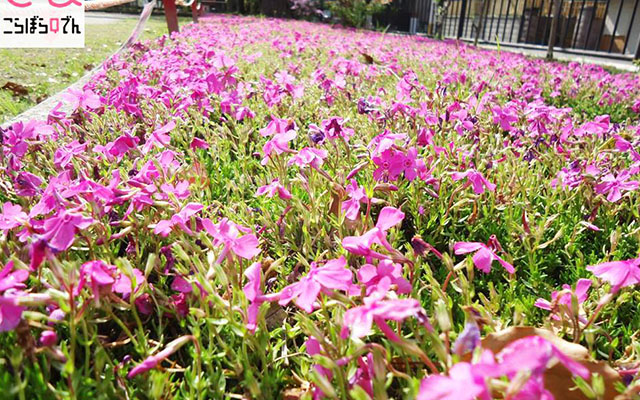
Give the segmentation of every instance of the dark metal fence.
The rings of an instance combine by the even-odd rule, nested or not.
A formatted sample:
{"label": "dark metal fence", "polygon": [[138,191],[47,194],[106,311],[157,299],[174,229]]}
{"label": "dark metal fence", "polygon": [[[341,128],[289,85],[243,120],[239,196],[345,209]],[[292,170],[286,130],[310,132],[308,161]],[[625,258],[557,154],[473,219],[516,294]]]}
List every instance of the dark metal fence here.
{"label": "dark metal fence", "polygon": [[[437,24],[442,24],[440,31],[444,37],[468,40],[473,40],[478,36],[480,42],[538,48],[546,48],[552,39],[555,49],[584,54],[629,59],[640,59],[640,0],[459,0],[441,0],[440,7],[442,15],[438,18],[438,6],[433,0],[400,0],[400,6],[411,13],[411,19],[408,31],[437,34]],[[556,33],[554,38],[550,38],[552,21],[558,17]],[[553,9],[555,1],[559,1],[558,8]]]}

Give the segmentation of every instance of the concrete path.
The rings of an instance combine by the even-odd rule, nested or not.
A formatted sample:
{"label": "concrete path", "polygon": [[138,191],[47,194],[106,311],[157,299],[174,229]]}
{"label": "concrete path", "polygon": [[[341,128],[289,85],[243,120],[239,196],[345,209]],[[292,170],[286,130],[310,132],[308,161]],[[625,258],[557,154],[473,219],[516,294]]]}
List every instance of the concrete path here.
{"label": "concrete path", "polygon": [[[631,61],[592,56],[561,52],[561,51],[554,50],[554,59],[561,61],[565,61],[569,62],[573,61],[581,63],[594,64],[617,69],[621,71],[634,72],[639,72],[638,66],[633,64]],[[507,51],[522,54],[533,57],[542,58],[546,58],[546,50],[542,50],[516,47],[502,45],[499,51]],[[488,49],[497,50],[497,46],[488,44],[479,44],[478,47]]]}

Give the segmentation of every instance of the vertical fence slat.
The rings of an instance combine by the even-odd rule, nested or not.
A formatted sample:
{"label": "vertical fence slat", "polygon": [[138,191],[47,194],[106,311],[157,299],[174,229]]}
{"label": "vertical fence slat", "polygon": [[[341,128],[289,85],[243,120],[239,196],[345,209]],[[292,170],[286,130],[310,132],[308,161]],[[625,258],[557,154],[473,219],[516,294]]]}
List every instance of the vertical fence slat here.
{"label": "vertical fence slat", "polygon": [[[520,1],[521,0],[516,0],[515,11],[512,19],[512,23],[510,35],[510,42],[513,42],[513,33],[515,29],[515,24],[517,17],[517,10],[519,9]],[[518,31],[516,39],[516,44],[519,40],[519,38],[522,26],[522,18],[520,18],[520,23],[518,26]]]}
{"label": "vertical fence slat", "polygon": [[500,8],[498,12],[498,17],[496,29],[496,35],[495,33],[496,40],[504,41],[503,40],[503,38],[501,36],[499,40],[498,37],[498,36],[500,32],[500,22],[502,18],[503,7],[504,5],[504,0],[499,0],[500,2]]}
{"label": "vertical fence slat", "polygon": [[586,32],[585,42],[583,48],[584,49],[586,50],[588,46],[589,38],[591,35],[591,27],[593,23],[593,21],[596,17],[597,11],[597,3],[594,1],[593,11],[591,15],[591,19],[589,20],[589,24],[587,29]]}
{"label": "vertical fence slat", "polygon": [[569,33],[572,16],[573,12],[574,0],[571,0],[570,3],[565,24],[565,29],[564,29],[560,39],[560,43],[559,46],[563,48],[565,48],[564,44],[568,33]]}
{"label": "vertical fence slat", "polygon": [[473,5],[473,0],[472,2],[468,2],[467,9],[467,20],[465,23],[465,37],[472,38],[473,38],[473,19],[470,17],[471,13],[471,8]]}
{"label": "vertical fence slat", "polygon": [[488,20],[489,9],[491,4],[490,3],[491,0],[485,0],[485,1],[487,4],[485,11],[485,13],[483,25],[483,29],[481,30],[482,38],[482,39],[486,41],[487,39],[486,34],[485,36],[486,30],[485,26],[486,27]]}
{"label": "vertical fence slat", "polygon": [[601,39],[604,32],[604,30],[606,23],[606,19],[608,12],[610,4],[610,0],[607,0],[604,14],[603,18],[603,22],[599,33],[595,50],[598,51],[600,47]]}
{"label": "vertical fence slat", "polygon": [[609,45],[607,52],[611,53],[612,48],[615,41],[616,37],[617,30],[620,17],[624,3],[623,1],[620,1],[619,7],[614,26],[611,36],[612,36]]}
{"label": "vertical fence slat", "polygon": [[582,23],[582,19],[585,5],[586,1],[585,0],[581,0],[581,6],[579,16],[576,25],[574,36],[571,47],[576,49],[576,42],[578,35],[580,31],[580,27]]}
{"label": "vertical fence slat", "polygon": [[[527,43],[529,37],[529,33],[531,28],[533,16],[533,7],[532,6],[527,25],[527,28],[524,40],[524,43]],[[525,18],[525,14],[527,10],[526,7],[526,0],[525,1],[525,8],[523,11],[523,22]],[[533,6],[534,5],[533,1],[535,1],[536,0],[532,0],[532,5]]]}
{"label": "vertical fence slat", "polygon": [[[631,30],[634,25],[637,8],[640,0],[636,0],[634,4],[634,6],[632,14],[626,36],[625,44],[623,49],[621,54],[625,54],[628,44],[631,32]],[[640,40],[638,43],[638,50],[640,50]],[[637,54],[634,58],[640,58]]]}
{"label": "vertical fence slat", "polygon": [[[547,42],[550,42],[550,29],[549,22],[552,21],[553,12],[555,4],[555,0],[549,0],[549,6],[547,16],[545,20],[545,23],[543,32],[540,45],[544,45],[544,40],[547,34],[548,31],[549,33],[549,37],[547,38]],[[541,16],[542,17],[544,9],[544,0],[543,0],[541,14],[540,12]]]}
{"label": "vertical fence slat", "polygon": [[505,41],[506,35],[506,29],[508,24],[511,19],[509,15],[511,7],[511,0],[508,0],[506,13],[505,18],[505,20],[502,35],[502,40]]}
{"label": "vertical fence slat", "polygon": [[467,0],[462,0],[461,3],[459,20],[458,27],[457,39],[459,40],[463,35],[465,17]]}
{"label": "vertical fence slat", "polygon": [[494,24],[495,14],[497,3],[498,0],[493,0],[493,4],[491,20],[491,26],[488,38],[488,40],[494,40],[491,38],[495,37],[495,34],[493,32]]}

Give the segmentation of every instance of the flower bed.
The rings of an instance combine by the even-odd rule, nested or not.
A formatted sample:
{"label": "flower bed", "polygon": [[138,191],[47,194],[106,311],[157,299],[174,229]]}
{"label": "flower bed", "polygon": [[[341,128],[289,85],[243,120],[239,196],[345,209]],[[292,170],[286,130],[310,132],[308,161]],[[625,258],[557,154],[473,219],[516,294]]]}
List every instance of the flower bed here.
{"label": "flower bed", "polygon": [[69,92],[67,99],[75,110],[70,116],[52,109],[48,121],[17,124],[2,133],[2,178],[0,320],[2,357],[0,382],[20,398],[86,398],[100,394],[110,398],[281,398],[317,397],[454,399],[613,398],[617,392],[637,390],[638,344],[639,257],[640,79],[637,75],[613,75],[596,66],[552,63],[420,38],[340,29],[305,22],[218,16],[184,28],[181,34],[138,45],[109,64],[82,92]]}

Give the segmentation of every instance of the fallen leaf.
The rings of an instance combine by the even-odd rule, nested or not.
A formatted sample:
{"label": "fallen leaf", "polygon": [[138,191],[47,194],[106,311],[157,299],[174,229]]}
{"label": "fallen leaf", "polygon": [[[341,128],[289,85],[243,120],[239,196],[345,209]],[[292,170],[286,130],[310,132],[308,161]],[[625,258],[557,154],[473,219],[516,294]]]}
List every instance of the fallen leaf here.
{"label": "fallen leaf", "polygon": [[282,392],[281,397],[284,400],[298,400],[308,393],[310,389],[308,382],[304,382],[301,387],[291,387],[286,389]]}
{"label": "fallen leaf", "polygon": [[28,88],[24,86],[14,82],[10,81],[7,81],[3,87],[2,85],[2,89],[7,90],[13,93],[13,95],[18,96],[24,96],[28,94],[29,92]]}

